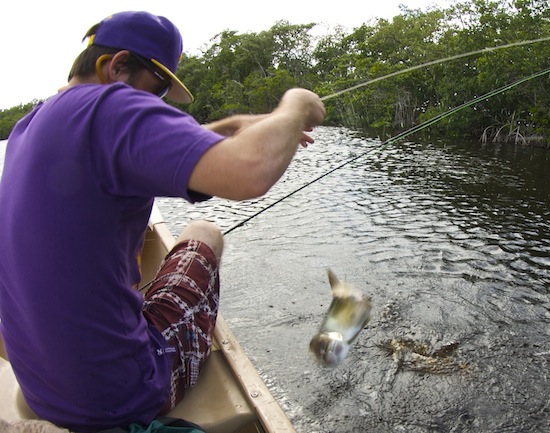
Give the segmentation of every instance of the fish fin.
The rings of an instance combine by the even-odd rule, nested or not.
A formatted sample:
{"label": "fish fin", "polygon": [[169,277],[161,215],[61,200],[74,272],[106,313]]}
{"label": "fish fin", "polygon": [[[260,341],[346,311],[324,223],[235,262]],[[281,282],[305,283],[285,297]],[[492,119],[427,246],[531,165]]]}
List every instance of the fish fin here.
{"label": "fish fin", "polygon": [[327,269],[328,278],[332,289],[333,298],[337,298],[344,299],[350,298],[356,301],[361,301],[363,298],[363,294],[346,281],[341,281],[334,273],[331,269]]}
{"label": "fish fin", "polygon": [[340,284],[340,281],[330,268],[328,268],[327,271],[329,282],[331,286],[331,287],[334,291],[334,288]]}
{"label": "fish fin", "polygon": [[343,299],[354,296],[354,290],[348,282],[342,281],[329,269],[327,269],[328,278],[332,289],[333,298],[339,298]]}

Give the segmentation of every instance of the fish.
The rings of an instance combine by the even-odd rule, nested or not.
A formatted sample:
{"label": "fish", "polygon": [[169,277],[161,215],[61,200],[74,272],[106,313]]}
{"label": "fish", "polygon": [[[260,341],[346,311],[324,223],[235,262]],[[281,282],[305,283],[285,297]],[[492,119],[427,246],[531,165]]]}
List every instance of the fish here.
{"label": "fish", "polygon": [[340,281],[336,275],[329,269],[327,269],[328,278],[332,291],[333,299],[316,335],[310,341],[309,348],[321,365],[330,368],[338,367],[346,358],[352,344],[371,319],[372,302],[370,297],[365,295],[346,281]]}

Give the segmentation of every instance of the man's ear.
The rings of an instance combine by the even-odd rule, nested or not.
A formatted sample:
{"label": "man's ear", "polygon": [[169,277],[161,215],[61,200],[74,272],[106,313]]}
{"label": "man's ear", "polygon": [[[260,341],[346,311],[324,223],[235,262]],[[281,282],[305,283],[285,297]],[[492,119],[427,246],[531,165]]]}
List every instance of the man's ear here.
{"label": "man's ear", "polygon": [[108,76],[110,81],[112,82],[121,81],[121,76],[125,71],[125,66],[130,56],[130,52],[127,50],[121,50],[114,55],[110,61],[108,65]]}

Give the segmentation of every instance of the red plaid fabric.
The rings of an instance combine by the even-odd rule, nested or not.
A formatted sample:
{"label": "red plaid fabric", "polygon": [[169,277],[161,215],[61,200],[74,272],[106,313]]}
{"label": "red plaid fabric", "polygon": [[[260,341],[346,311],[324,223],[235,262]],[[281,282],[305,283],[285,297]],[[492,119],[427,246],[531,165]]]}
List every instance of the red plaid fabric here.
{"label": "red plaid fabric", "polygon": [[219,267],[215,255],[207,245],[198,241],[192,240],[177,244],[163,262],[157,275],[145,297],[143,311],[145,318],[158,329],[171,347],[176,348],[171,376],[171,389],[170,396],[162,411],[163,414],[172,409],[183,397],[186,389],[195,385],[201,368],[211,352],[213,334],[219,306]]}

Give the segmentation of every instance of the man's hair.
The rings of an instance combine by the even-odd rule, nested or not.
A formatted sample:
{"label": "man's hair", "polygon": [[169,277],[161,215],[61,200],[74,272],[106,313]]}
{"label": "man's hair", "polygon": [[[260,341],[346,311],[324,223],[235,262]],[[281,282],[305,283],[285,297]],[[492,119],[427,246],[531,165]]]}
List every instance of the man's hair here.
{"label": "man's hair", "polygon": [[[108,47],[97,45],[89,45],[85,50],[81,52],[75,60],[69,73],[68,80],[69,82],[74,76],[83,77],[88,77],[96,74],[96,62],[99,57],[106,54],[113,55],[122,50],[115,48]],[[132,56],[130,56],[125,65],[126,70],[131,76],[135,73],[145,68],[144,65]]]}

